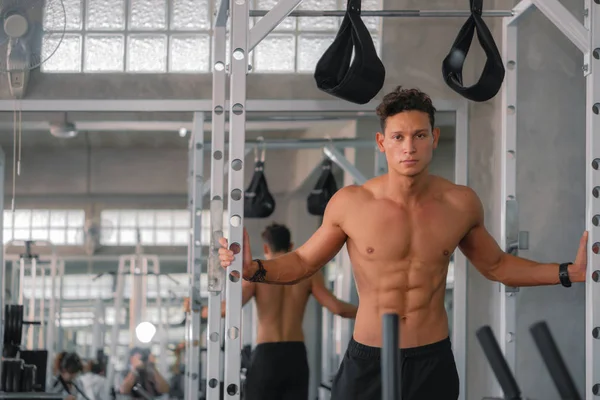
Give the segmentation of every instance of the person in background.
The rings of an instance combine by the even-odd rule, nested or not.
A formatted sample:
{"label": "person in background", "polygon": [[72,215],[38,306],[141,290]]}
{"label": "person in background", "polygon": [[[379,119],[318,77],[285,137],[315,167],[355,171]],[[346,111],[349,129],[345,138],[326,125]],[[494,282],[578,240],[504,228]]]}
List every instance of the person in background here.
{"label": "person in background", "polygon": [[[334,314],[346,318],[356,318],[357,306],[338,299],[325,285],[323,273],[318,271],[309,279],[290,285],[260,285],[246,280],[242,281],[242,306],[255,297],[257,313],[257,345],[252,353],[250,364],[246,377],[244,396],[245,400],[265,400],[270,399],[307,400],[309,391],[309,369],[306,348],[304,342],[303,323],[306,306],[311,295],[324,307]],[[285,225],[274,223],[266,227],[262,234],[264,255],[267,260],[279,257],[293,250],[290,231]],[[205,306],[202,311],[202,317],[207,319],[208,311]],[[225,316],[225,302],[222,302],[221,315]]]}
{"label": "person in background", "polygon": [[130,352],[128,369],[121,374],[117,375],[115,386],[117,395],[117,399],[138,398],[144,398],[139,394],[137,389],[143,390],[152,397],[157,397],[169,392],[169,384],[156,368],[154,355],[147,349],[135,347]]}
{"label": "person in background", "polygon": [[185,366],[184,362],[185,350],[185,342],[180,342],[176,347],[174,351],[175,357],[175,361],[171,368],[172,375],[169,384],[170,388],[169,393],[169,399],[175,399],[180,400],[184,398],[184,380]]}
{"label": "person in background", "polygon": [[53,369],[54,377],[49,386],[48,392],[53,393],[59,393],[64,395],[66,400],[90,400],[86,393],[84,392],[83,385],[79,378],[79,374],[83,371],[83,364],[79,356],[76,353],[62,352],[55,357]]}
{"label": "person in background", "polygon": [[105,367],[103,363],[96,361],[91,361],[91,360],[86,363],[88,367],[83,369],[89,371],[85,373],[79,378],[83,386],[83,390],[90,400],[110,400],[110,399],[106,390],[106,386],[108,383],[105,374]]}

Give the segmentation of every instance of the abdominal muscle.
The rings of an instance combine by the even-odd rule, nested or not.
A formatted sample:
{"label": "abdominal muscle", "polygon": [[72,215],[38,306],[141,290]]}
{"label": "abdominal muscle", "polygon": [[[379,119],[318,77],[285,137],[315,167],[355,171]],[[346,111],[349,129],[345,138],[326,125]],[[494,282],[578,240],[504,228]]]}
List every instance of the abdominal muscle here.
{"label": "abdominal muscle", "polygon": [[448,263],[404,261],[390,263],[362,260],[355,255],[353,262],[357,288],[359,295],[359,306],[354,329],[354,340],[367,346],[381,347],[383,338],[382,329],[382,316],[389,313],[399,314],[399,327],[400,337],[399,344],[401,348],[410,348],[438,342],[448,337],[448,321],[444,304],[445,286]]}

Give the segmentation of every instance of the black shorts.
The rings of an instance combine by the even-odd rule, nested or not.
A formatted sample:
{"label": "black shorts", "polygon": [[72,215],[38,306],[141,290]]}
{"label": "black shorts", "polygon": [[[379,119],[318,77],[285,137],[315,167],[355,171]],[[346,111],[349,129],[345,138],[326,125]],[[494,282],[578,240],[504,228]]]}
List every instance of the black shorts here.
{"label": "black shorts", "polygon": [[307,400],[309,387],[309,371],[306,348],[304,342],[279,342],[277,343],[264,343],[257,345],[252,354],[250,367],[247,373],[244,394],[244,400]]}
{"label": "black shorts", "polygon": [[[401,349],[400,354],[401,375],[400,380],[402,396],[402,400],[457,400],[459,393],[459,379],[449,338],[439,342],[414,348]],[[381,400],[382,394],[380,348],[365,346],[351,339],[338,372],[332,384],[331,400]]]}

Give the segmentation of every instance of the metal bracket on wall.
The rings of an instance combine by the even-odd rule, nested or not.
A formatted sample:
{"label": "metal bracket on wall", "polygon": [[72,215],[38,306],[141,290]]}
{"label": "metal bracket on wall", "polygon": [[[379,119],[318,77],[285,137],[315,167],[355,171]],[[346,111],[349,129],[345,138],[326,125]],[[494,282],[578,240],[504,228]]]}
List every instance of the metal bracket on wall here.
{"label": "metal bracket on wall", "polygon": [[[506,241],[507,245],[505,252],[512,255],[517,256],[519,250],[525,250],[529,249],[529,231],[519,231],[518,206],[516,199],[510,199],[506,201]],[[519,287],[508,287],[504,288],[506,292],[519,292]]]}

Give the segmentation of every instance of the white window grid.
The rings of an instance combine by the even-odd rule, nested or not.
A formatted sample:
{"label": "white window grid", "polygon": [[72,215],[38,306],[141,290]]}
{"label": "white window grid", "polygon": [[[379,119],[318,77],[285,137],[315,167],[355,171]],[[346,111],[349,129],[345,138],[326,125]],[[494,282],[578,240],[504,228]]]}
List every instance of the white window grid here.
{"label": "white window grid", "polygon": [[[66,274],[62,277],[63,285],[63,299],[69,300],[113,299],[113,275],[107,274],[96,277],[86,274]],[[185,273],[175,273],[167,275],[159,275],[161,298],[164,304],[168,304],[169,299],[173,297],[181,299],[189,294],[189,275]],[[44,297],[47,301],[53,297],[57,299],[60,295],[58,286],[56,286],[54,296],[52,294],[51,278],[48,274],[43,277],[45,287],[44,294],[42,294],[42,277],[37,275],[34,287],[31,275],[27,274],[24,278],[23,285],[24,297],[29,298],[33,296],[37,299]],[[147,299],[156,299],[158,294],[156,276],[148,275],[148,290],[146,295]],[[130,298],[132,279],[131,275],[125,275],[124,286],[124,299]],[[207,289],[207,278],[205,273],[201,275],[201,289],[204,293]]]}
{"label": "white window grid", "polygon": [[[191,216],[189,210],[137,210],[102,210],[101,215],[101,231],[100,244],[107,246],[133,246],[137,244],[138,232],[141,246],[187,246],[190,239]],[[202,244],[207,246],[210,242],[210,210],[202,210]],[[225,212],[223,218],[223,231],[227,236],[229,224]]]}
{"label": "white window grid", "polygon": [[84,240],[85,210],[67,209],[18,209],[14,211],[8,210],[4,210],[3,219],[3,240],[5,244],[9,241],[14,240],[47,240],[51,242],[55,245],[82,245]]}
{"label": "white window grid", "polygon": [[101,221],[101,229],[100,244],[108,246],[135,246],[138,241],[138,232],[140,244],[147,246],[186,246],[189,241],[190,215],[188,210],[150,210],[122,209],[120,210],[103,210],[100,217]]}
{"label": "white window grid", "polygon": [[[66,31],[62,42],[54,54],[40,67],[43,73],[207,73],[212,71],[213,17],[217,0],[63,0],[66,12]],[[319,58],[336,37],[342,17],[288,17],[254,49],[251,55],[251,64],[255,73],[312,73]],[[42,59],[46,58],[55,47],[57,38],[56,31],[64,29],[62,25],[54,26],[62,20],[51,12],[56,8],[56,0],[47,0],[44,24],[45,35],[42,46]],[[298,10],[345,10],[346,0],[303,0]],[[380,51],[381,17],[362,17],[372,36],[377,50]],[[382,0],[362,0],[362,10],[382,10]],[[270,10],[278,0],[252,0],[255,9]],[[260,17],[252,18],[251,24]]]}

